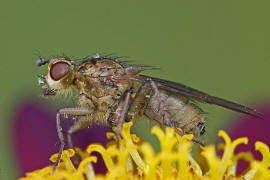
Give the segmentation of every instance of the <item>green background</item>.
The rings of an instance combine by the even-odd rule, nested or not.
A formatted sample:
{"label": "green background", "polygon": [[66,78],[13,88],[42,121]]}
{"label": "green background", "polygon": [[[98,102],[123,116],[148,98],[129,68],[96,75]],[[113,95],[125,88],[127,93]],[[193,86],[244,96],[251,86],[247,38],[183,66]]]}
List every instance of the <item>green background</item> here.
{"label": "green background", "polygon": [[[35,54],[37,49],[45,56],[63,54],[82,57],[95,52],[115,53],[117,55],[129,56],[139,63],[161,67],[162,71],[145,72],[146,74],[182,83],[217,96],[223,97],[244,104],[250,104],[256,100],[269,98],[270,30],[269,18],[270,14],[269,7],[270,1],[234,0],[219,1],[215,0],[180,0],[162,1],[146,0],[142,1],[130,0],[44,0],[8,0],[0,2],[0,54],[1,60],[0,73],[1,81],[0,110],[0,179],[15,179],[17,171],[13,153],[9,129],[9,123],[13,116],[17,101],[28,95],[38,98],[41,91],[37,84],[36,74],[40,74],[41,69],[35,67],[36,56]],[[207,135],[203,138],[205,142],[215,142],[218,129],[225,128],[229,121],[237,113],[210,105],[202,105],[207,113]],[[151,125],[148,121],[138,124],[139,133],[146,138]]]}

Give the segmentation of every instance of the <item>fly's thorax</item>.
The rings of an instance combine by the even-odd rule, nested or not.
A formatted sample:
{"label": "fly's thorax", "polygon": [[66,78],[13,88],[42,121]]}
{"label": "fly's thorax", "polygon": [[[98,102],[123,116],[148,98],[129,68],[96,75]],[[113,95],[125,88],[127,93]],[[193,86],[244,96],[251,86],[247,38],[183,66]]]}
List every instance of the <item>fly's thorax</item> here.
{"label": "fly's thorax", "polygon": [[127,91],[132,85],[131,81],[125,80],[116,80],[112,78],[115,76],[122,76],[125,74],[124,69],[120,64],[112,60],[108,59],[95,59],[84,62],[78,66],[76,74],[76,85],[80,96],[79,98],[79,102],[81,106],[85,106],[87,104],[90,106],[94,106],[96,110],[105,111],[111,111],[116,108],[116,107]]}
{"label": "fly's thorax", "polygon": [[93,78],[106,77],[113,76],[111,75],[119,76],[124,75],[125,72],[123,67],[118,63],[115,61],[111,59],[106,59],[94,59],[86,61],[79,65],[77,69],[78,72],[83,73],[83,74]]}
{"label": "fly's thorax", "polygon": [[[109,86],[100,84],[92,81],[90,78],[87,78],[87,82],[85,82],[77,80],[76,83],[78,89],[79,97],[79,102],[80,106],[86,106],[93,109],[103,111],[107,111],[117,105],[124,94],[124,93],[120,91],[116,88],[113,88]],[[94,82],[96,86],[92,86]]]}
{"label": "fly's thorax", "polygon": [[[46,84],[43,88],[45,89],[44,92],[47,90],[48,91],[53,91],[54,93],[58,92],[62,92],[70,88],[72,84],[74,79],[75,74],[74,71],[74,66],[70,60],[65,58],[54,58],[56,59],[51,59],[49,64],[48,67],[48,73],[45,78],[46,78],[47,86]],[[46,95],[56,95],[54,94],[43,94]]]}
{"label": "fly's thorax", "polygon": [[[166,109],[164,109],[167,113],[174,126],[181,128],[185,133],[191,133],[197,136],[201,134],[198,130],[197,126],[200,122],[204,122],[204,116],[202,110],[197,106],[191,103],[187,97],[179,95],[163,90],[159,90],[160,98],[165,107],[164,108]],[[164,122],[160,105],[159,100],[153,95],[151,98],[145,113],[151,119],[153,119],[157,121],[162,124],[164,124]]]}
{"label": "fly's thorax", "polygon": [[82,83],[79,88],[84,87],[93,91],[89,93],[93,93],[98,95],[96,96],[100,96],[109,95],[107,94],[114,95],[118,90],[122,95],[126,90],[126,89],[130,87],[131,83],[130,81],[122,79],[117,79],[114,77],[121,77],[125,75],[125,70],[120,64],[115,61],[111,59],[105,59],[95,59],[87,61],[79,65],[77,69],[76,78]]}

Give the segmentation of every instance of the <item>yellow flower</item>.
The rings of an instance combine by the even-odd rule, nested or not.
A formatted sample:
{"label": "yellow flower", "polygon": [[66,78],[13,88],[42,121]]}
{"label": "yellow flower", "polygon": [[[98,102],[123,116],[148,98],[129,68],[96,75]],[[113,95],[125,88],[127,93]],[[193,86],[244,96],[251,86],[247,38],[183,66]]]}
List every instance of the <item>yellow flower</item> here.
{"label": "yellow flower", "polygon": [[[250,152],[242,152],[234,155],[234,149],[241,143],[247,144],[248,138],[240,138],[232,141],[224,131],[219,131],[218,135],[224,139],[225,143],[218,146],[224,152],[220,159],[216,154],[215,145],[208,145],[200,151],[196,160],[192,157],[191,150],[193,135],[189,134],[180,137],[172,128],[166,128],[165,131],[156,126],[152,128],[152,133],[157,136],[162,150],[156,154],[150,144],[146,142],[140,142],[140,138],[135,135],[130,133],[131,122],[124,124],[121,134],[123,138],[117,142],[114,133],[108,133],[107,136],[111,140],[106,148],[98,144],[92,144],[87,147],[86,151],[76,148],[76,153],[83,159],[76,169],[70,159],[75,155],[75,150],[69,149],[64,151],[61,162],[55,171],[53,171],[52,165],[26,174],[26,177],[20,178],[20,180],[26,180],[35,179],[40,180],[67,179],[78,180],[93,179],[97,180],[114,179],[124,180],[128,179],[149,180],[158,180],[162,179],[167,180],[176,179],[187,180],[192,179],[199,180],[244,179],[249,180],[254,179],[270,179],[270,154],[269,147],[265,144],[261,142],[256,142],[255,149],[261,153],[263,157],[262,161],[255,160]],[[91,155],[93,151],[100,153],[108,170],[105,175],[99,174],[95,174],[92,164],[96,162],[97,158]],[[236,175],[237,162],[241,158],[249,163],[249,169],[243,174],[238,177]],[[56,162],[57,154],[55,154],[49,159],[53,162]],[[201,163],[202,158],[205,163]]]}

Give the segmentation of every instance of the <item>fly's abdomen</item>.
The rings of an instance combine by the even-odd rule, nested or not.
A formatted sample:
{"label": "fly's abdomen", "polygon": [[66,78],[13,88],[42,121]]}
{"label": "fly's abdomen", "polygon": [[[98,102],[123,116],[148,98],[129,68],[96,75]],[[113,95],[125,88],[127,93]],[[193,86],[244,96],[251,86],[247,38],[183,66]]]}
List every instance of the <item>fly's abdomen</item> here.
{"label": "fly's abdomen", "polygon": [[[162,102],[164,105],[164,109],[167,113],[169,118],[174,126],[177,127],[181,128],[184,132],[185,133],[191,133],[195,135],[196,137],[204,133],[204,116],[202,110],[198,107],[190,102],[186,97],[174,94],[175,93],[168,92],[164,90],[159,90],[160,98]],[[145,111],[145,115],[150,119],[154,120],[161,124],[164,124],[164,121],[160,105],[159,100],[153,95],[150,100],[148,105]]]}

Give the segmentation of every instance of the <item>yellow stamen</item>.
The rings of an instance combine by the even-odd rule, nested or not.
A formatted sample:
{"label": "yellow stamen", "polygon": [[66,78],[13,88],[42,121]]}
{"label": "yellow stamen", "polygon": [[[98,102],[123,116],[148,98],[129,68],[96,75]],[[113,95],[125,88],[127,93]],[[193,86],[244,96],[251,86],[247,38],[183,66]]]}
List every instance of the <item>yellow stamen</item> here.
{"label": "yellow stamen", "polygon": [[[247,180],[256,179],[270,179],[270,156],[269,147],[265,144],[261,142],[256,142],[255,147],[257,151],[260,151],[263,157],[262,161],[254,160],[253,156],[248,152],[241,152],[235,155],[233,150],[240,144],[247,144],[247,138],[239,138],[233,141],[230,138],[224,131],[219,131],[218,135],[222,137],[226,143],[219,144],[219,149],[223,150],[223,156],[218,158],[214,145],[207,145],[204,149],[200,149],[198,157],[207,159],[204,163],[199,162],[192,157],[191,148],[193,135],[189,134],[180,137],[172,128],[166,128],[165,131],[156,126],[152,128],[152,133],[157,136],[158,140],[160,141],[161,151],[156,153],[148,142],[143,142],[135,135],[130,133],[132,122],[123,125],[121,134],[123,138],[117,141],[116,137],[113,132],[107,134],[108,139],[111,139],[106,148],[98,144],[92,144],[87,147],[86,151],[76,148],[76,153],[80,156],[82,160],[76,169],[71,160],[75,153],[73,149],[64,150],[60,164],[54,172],[52,165],[36,171],[26,174],[26,177],[19,179],[24,180],[34,179],[41,180],[45,179],[53,180],[57,179],[74,180],[83,180],[87,179],[100,180],[114,179],[125,180],[144,180],[173,180],[175,179],[194,180],[239,179],[243,178]],[[91,163],[97,163],[97,158],[90,154],[94,151],[100,153],[104,161],[108,171],[105,175],[96,174]],[[244,173],[239,177],[236,176],[237,163],[240,158],[246,161],[250,164],[248,171]],[[58,154],[54,154],[50,159],[53,163],[57,160]]]}

